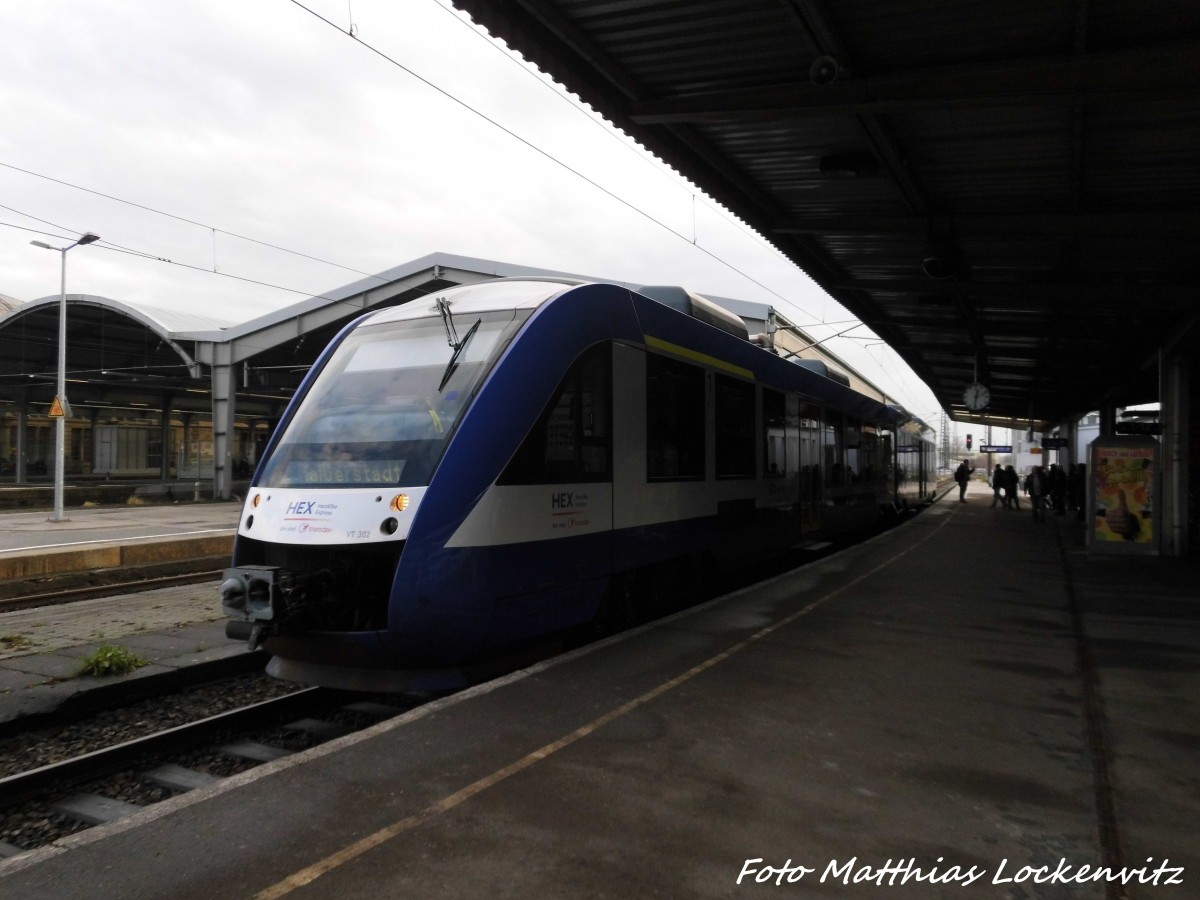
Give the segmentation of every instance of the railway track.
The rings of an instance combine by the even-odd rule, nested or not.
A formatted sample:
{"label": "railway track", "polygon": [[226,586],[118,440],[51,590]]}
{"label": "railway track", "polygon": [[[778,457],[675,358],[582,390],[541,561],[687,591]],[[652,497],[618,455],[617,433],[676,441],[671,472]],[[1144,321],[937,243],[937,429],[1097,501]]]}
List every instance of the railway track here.
{"label": "railway track", "polygon": [[161,587],[201,583],[220,579],[222,569],[212,568],[198,571],[170,575],[126,577],[117,581],[65,588],[41,589],[28,589],[11,597],[0,597],[0,613],[65,604],[85,600],[150,590]]}
{"label": "railway track", "polygon": [[[80,753],[0,778],[0,859],[38,848],[67,835],[118,819],[176,794],[203,787],[242,771],[374,724],[415,707],[423,698],[350,694],[319,688],[304,688]],[[169,696],[156,702],[169,705]]]}

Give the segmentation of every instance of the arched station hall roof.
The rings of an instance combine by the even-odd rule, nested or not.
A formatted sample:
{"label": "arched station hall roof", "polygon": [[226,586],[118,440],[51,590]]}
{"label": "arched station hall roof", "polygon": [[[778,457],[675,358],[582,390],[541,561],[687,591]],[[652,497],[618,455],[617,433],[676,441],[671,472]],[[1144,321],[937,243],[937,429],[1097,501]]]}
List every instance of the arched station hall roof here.
{"label": "arched station hall roof", "polygon": [[[215,320],[189,316],[88,294],[67,294],[67,363],[68,395],[73,402],[108,404],[146,403],[183,389],[203,376],[188,346],[176,340],[175,335],[187,327],[216,325]],[[57,375],[60,296],[52,296],[14,305],[0,316],[0,401],[50,404],[54,396]]]}

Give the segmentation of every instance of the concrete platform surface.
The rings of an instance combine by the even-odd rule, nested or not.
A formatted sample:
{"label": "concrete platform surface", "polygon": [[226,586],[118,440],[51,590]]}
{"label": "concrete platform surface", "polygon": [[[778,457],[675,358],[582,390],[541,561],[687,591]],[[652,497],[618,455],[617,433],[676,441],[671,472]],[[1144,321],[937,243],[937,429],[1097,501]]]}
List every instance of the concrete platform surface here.
{"label": "concrete platform surface", "polygon": [[[0,613],[0,724],[24,716],[50,712],[73,697],[89,691],[104,690],[120,681],[148,679],[180,669],[221,660],[246,653],[246,645],[226,639],[219,597],[219,581],[163,588],[124,596],[100,598],[56,606]],[[105,644],[123,646],[150,664],[120,678],[76,676],[83,659]]]}
{"label": "concrete platform surface", "polygon": [[51,522],[45,509],[33,511],[0,511],[0,554],[19,555],[41,550],[156,537],[224,533],[231,533],[236,529],[241,507],[240,503],[222,502],[138,507],[100,507],[66,510],[67,521]]}
{"label": "concrete platform surface", "polygon": [[145,567],[207,557],[229,556],[241,506],[232,502],[153,507],[101,507],[71,510],[64,521],[50,522],[46,512],[0,512],[0,582],[15,582],[43,577],[123,567]]}
{"label": "concrete platform surface", "polygon": [[[750,589],[411,712],[402,717],[0,864],[0,896],[51,898],[90,896],[173,898],[246,897],[800,897],[1177,898],[1200,896],[1200,854],[1195,811],[1200,808],[1200,617],[1195,561],[1097,557],[1084,553],[1069,520],[1033,523],[1027,513],[989,508],[978,489],[964,504],[944,501],[881,538]],[[1091,880],[1101,867],[1127,884]]]}

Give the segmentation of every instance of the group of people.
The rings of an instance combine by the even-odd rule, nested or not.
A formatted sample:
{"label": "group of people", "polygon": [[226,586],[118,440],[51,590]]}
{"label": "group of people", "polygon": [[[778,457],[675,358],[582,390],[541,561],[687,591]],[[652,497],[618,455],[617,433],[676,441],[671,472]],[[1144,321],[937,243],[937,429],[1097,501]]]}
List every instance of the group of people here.
{"label": "group of people", "polygon": [[[1018,474],[1011,464],[1004,468],[997,463],[991,475],[990,484],[993,489],[993,507],[1000,503],[1006,508],[1021,508],[1018,493],[1020,482]],[[1025,486],[1028,492],[1028,479]]]}
{"label": "group of people", "polygon": [[[1083,518],[1086,468],[1083,464],[1071,464],[1068,472],[1056,463],[1050,465],[1048,471],[1043,466],[1034,466],[1024,480],[1024,490],[1031,505],[1035,522],[1043,520],[1047,510],[1053,509],[1056,515],[1065,515],[1068,510],[1077,511],[1077,518]],[[1003,468],[997,463],[989,481],[994,493],[992,507],[1001,502],[1007,508],[1021,508],[1017,492],[1021,480],[1011,464]]]}

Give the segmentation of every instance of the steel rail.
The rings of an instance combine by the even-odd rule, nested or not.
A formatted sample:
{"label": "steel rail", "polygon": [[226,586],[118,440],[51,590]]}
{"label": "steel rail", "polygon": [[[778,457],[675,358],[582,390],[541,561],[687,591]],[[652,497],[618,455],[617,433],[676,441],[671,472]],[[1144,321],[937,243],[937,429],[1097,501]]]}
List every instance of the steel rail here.
{"label": "steel rail", "polygon": [[313,704],[339,693],[325,688],[313,687],[222,713],[24,772],[0,778],[0,809],[35,799],[53,790],[65,788],[109,775],[130,767],[142,757],[167,754],[196,744],[222,731],[257,725],[280,716],[289,716],[310,709]]}
{"label": "steel rail", "polygon": [[25,594],[10,598],[0,599],[0,613],[65,604],[90,599],[127,593],[138,593],[164,587],[218,580],[222,570],[215,569],[206,571],[136,579],[108,584],[99,584],[39,593]]}

